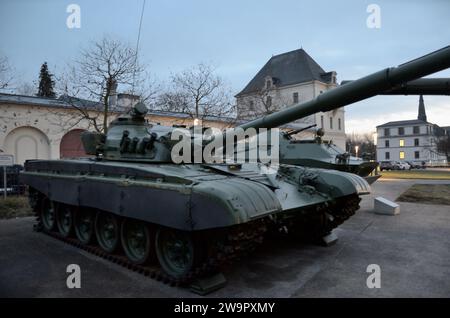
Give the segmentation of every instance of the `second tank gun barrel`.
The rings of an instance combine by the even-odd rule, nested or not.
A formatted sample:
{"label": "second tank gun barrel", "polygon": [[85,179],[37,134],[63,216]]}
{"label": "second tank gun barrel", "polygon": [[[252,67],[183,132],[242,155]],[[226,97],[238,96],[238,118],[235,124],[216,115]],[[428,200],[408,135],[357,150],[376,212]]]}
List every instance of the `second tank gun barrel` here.
{"label": "second tank gun barrel", "polygon": [[318,112],[324,112],[336,109],[377,95],[400,86],[404,83],[415,80],[448,68],[450,67],[450,45],[441,49],[428,54],[395,67],[387,68],[341,86],[337,87],[325,92],[312,100],[294,105],[282,110],[237,126],[242,129],[255,128],[274,128],[285,124],[308,116]]}
{"label": "second tank gun barrel", "polygon": [[[410,81],[399,86],[388,90],[379,94],[380,95],[450,95],[450,78],[421,78],[416,80]],[[342,81],[340,85],[345,85],[353,81]]]}

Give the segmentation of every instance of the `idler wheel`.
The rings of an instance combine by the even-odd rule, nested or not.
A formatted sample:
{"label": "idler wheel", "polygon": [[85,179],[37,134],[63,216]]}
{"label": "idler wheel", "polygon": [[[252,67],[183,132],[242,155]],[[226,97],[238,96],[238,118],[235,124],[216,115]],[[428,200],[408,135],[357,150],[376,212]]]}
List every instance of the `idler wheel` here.
{"label": "idler wheel", "polygon": [[47,231],[52,231],[55,227],[56,223],[55,216],[55,207],[54,203],[47,198],[42,199],[40,218],[42,223],[43,228]]}
{"label": "idler wheel", "polygon": [[180,279],[185,277],[194,270],[197,265],[201,262],[203,252],[198,240],[195,239],[192,233],[168,228],[159,228],[157,232],[155,241],[157,258],[164,272],[173,278]]}
{"label": "idler wheel", "polygon": [[120,227],[118,218],[114,215],[109,213],[103,212],[98,212],[95,223],[95,232],[97,240],[101,248],[108,253],[112,253],[116,251],[120,245]]}
{"label": "idler wheel", "polygon": [[78,209],[74,214],[74,226],[75,234],[78,239],[82,244],[87,245],[91,243],[94,237],[95,225],[95,214],[92,210],[84,209]]}
{"label": "idler wheel", "polygon": [[123,221],[121,228],[121,238],[122,246],[126,255],[129,260],[135,264],[141,265],[145,263],[151,259],[154,252],[154,236],[150,228],[146,223],[134,220],[127,219]]}
{"label": "idler wheel", "polygon": [[61,204],[59,204],[56,213],[56,221],[57,227],[60,233],[63,237],[68,237],[72,234],[73,226],[73,212],[71,207],[67,205]]}

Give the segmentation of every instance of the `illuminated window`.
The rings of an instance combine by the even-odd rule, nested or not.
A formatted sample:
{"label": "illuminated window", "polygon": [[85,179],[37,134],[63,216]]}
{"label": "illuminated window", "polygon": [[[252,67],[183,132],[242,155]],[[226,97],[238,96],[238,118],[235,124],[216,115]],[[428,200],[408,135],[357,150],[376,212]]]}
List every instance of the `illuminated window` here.
{"label": "illuminated window", "polygon": [[400,159],[404,159],[405,157],[405,152],[404,151],[400,151],[399,156]]}
{"label": "illuminated window", "polygon": [[399,144],[400,147],[404,147],[404,139],[400,139]]}

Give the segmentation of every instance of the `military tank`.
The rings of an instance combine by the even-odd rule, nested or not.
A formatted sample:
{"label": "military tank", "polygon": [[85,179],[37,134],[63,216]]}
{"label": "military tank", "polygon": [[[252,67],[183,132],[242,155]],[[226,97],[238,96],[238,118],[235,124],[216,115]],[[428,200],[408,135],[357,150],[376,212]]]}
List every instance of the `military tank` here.
{"label": "military tank", "polygon": [[[315,127],[315,124],[300,129],[296,129],[289,131],[283,131],[280,135],[280,163],[319,168],[333,169],[357,174],[362,177],[370,184],[376,181],[381,175],[373,173],[378,166],[377,162],[369,160],[368,156],[355,157],[338,146],[331,140],[323,140],[324,131],[320,128],[315,131],[315,138],[304,139],[302,138],[298,139],[291,137],[305,130]],[[450,95],[450,78],[421,78],[400,85],[379,93],[378,95]],[[352,81],[342,81],[341,86],[351,82]]]}
{"label": "military tank", "polygon": [[285,132],[281,132],[279,145],[280,153],[280,162],[284,164],[296,165],[308,167],[331,169],[357,174],[362,177],[370,184],[376,181],[380,175],[369,175],[374,171],[378,164],[377,162],[371,161],[365,158],[360,158],[352,156],[335,144],[330,140],[323,140],[324,131],[320,127],[315,133],[315,138],[311,139],[295,139],[291,136],[300,132],[304,129],[312,128],[315,124],[302,129]]}
{"label": "military tank", "polygon": [[[82,138],[87,153],[94,154],[96,158],[51,160],[28,160],[20,177],[29,187],[30,204],[37,216],[36,229],[136,270],[171,284],[186,284],[217,270],[222,266],[252,251],[263,239],[268,229],[281,229],[290,233],[323,236],[352,216],[359,207],[360,196],[370,193],[370,185],[358,175],[339,171],[280,164],[276,172],[266,173],[262,163],[224,164],[174,163],[171,152],[175,144],[171,137],[176,128],[149,124],[145,119],[146,105],[138,104],[130,114],[120,117],[112,122],[106,135],[95,133],[83,133]],[[329,91],[312,100],[243,124],[238,128],[273,128],[320,111],[328,111],[370,97],[411,80],[448,68],[450,64],[450,46],[397,67],[386,69]],[[220,138],[227,138],[233,132],[228,130]]]}

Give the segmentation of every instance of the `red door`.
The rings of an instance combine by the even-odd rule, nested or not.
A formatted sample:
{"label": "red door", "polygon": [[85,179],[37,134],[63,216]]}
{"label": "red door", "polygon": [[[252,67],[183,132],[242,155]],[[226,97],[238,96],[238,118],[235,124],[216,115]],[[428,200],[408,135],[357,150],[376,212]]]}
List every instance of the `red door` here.
{"label": "red door", "polygon": [[81,141],[81,134],[84,130],[80,129],[76,129],[68,132],[63,137],[61,141],[60,148],[60,158],[86,157],[87,156]]}

